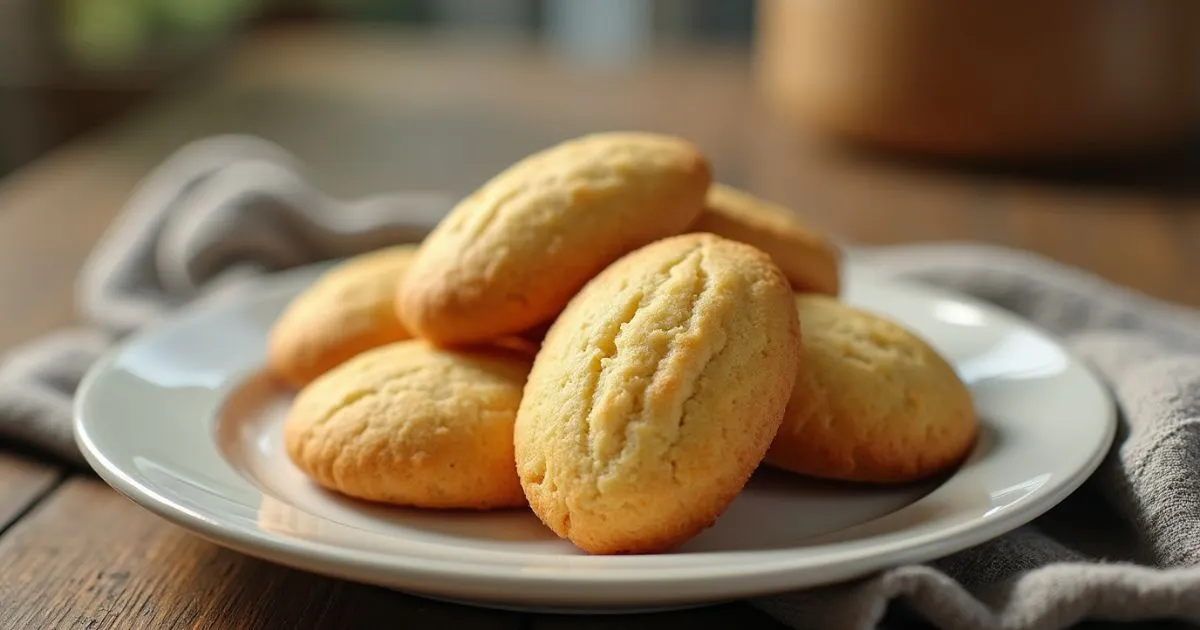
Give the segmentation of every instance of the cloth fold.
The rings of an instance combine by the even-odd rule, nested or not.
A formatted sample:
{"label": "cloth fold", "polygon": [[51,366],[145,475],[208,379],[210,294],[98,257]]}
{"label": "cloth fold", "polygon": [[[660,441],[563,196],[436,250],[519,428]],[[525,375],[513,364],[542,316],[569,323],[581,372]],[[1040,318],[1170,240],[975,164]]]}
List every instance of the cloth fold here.
{"label": "cloth fold", "polygon": [[[1081,620],[1138,621],[1164,618],[1200,620],[1200,314],[1120,288],[1091,275],[1024,252],[964,243],[848,249],[847,254],[883,275],[929,283],[986,300],[1023,317],[1059,337],[1105,379],[1118,401],[1122,423],[1117,442],[1096,474],[1071,497],[1036,521],[978,546],[926,564],[899,567],[848,583],[753,600],[754,604],[793,628],[855,630],[877,627],[893,603],[939,628],[974,630],[1047,630],[1067,627]],[[0,363],[0,436],[82,465],[71,435],[71,395],[88,367],[118,340],[173,313],[179,306],[247,291],[264,273],[353,254],[418,237],[420,226],[445,214],[456,198],[440,192],[392,194],[347,201],[330,198],[307,183],[302,164],[282,148],[254,137],[218,136],[185,146],[142,180],[123,213],[98,243],[78,278],[77,300],[84,324],[14,348]]]}

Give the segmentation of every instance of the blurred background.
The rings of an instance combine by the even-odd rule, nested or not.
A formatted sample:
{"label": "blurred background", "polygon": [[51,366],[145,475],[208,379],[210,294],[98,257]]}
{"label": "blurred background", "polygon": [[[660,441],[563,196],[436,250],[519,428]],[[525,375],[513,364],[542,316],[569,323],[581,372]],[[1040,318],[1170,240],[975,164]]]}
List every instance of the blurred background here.
{"label": "blurred background", "polygon": [[[1136,156],[1186,147],[1196,127],[1200,53],[1200,6],[1188,0],[1127,0],[994,3],[799,0],[91,0],[0,0],[0,170],[10,170],[89,128],[125,114],[154,97],[219,65],[248,38],[286,26],[369,31],[377,44],[384,33],[457,35],[469,40],[511,40],[529,43],[547,58],[593,70],[636,65],[660,48],[722,48],[725,60],[744,56],[756,90],[784,117],[810,131],[922,155],[1023,163]],[[345,72],[363,72],[368,56],[346,58]],[[429,48],[423,55],[453,54],[453,48]],[[377,81],[407,80],[380,72]],[[331,42],[313,40],[314,49]]]}
{"label": "blurred background", "polygon": [[982,2],[951,0],[143,0],[0,0],[0,232],[58,217],[76,226],[54,253],[66,279],[125,202],[140,177],[189,140],[221,133],[250,133],[276,142],[304,161],[313,184],[340,198],[410,188],[464,194],[515,160],[563,139],[598,130],[645,129],[685,136],[709,155],[718,179],[790,207],[816,228],[864,244],[966,240],[1013,246],[1045,254],[1157,296],[1200,305],[1200,143],[1200,3],[1193,0],[1085,0]]}
{"label": "blurred background", "polygon": [[361,37],[380,37],[390,33],[433,33],[540,42],[556,54],[602,64],[631,63],[651,45],[672,40],[719,42],[745,48],[751,46],[755,3],[751,0],[337,0],[0,0],[0,170],[10,170],[84,131],[126,114],[185,81],[194,80],[223,61],[239,43],[258,34],[289,26],[370,31]]}

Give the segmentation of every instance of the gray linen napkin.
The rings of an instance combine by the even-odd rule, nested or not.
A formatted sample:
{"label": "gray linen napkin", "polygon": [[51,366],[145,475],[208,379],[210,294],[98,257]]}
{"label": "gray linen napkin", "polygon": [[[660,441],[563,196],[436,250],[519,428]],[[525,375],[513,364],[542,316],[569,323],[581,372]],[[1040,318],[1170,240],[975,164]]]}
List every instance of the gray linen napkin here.
{"label": "gray linen napkin", "polygon": [[[1060,506],[1029,525],[981,545],[931,563],[897,568],[848,584],[756,600],[752,603],[795,628],[853,630],[877,627],[893,600],[899,609],[942,628],[1036,630],[1067,627],[1083,619],[1130,621],[1167,618],[1200,619],[1200,315],[1113,286],[1096,278],[1031,255],[989,247],[950,244],[851,250],[851,254],[891,275],[933,283],[982,298],[1030,319],[1061,337],[1107,380],[1119,402],[1123,422],[1118,442],[1094,477]],[[281,148],[254,138],[222,135],[181,148],[141,183],[123,214],[98,245],[80,275],[77,299],[87,325],[36,340],[11,352],[0,365],[0,436],[81,463],[70,433],[70,403],[73,390],[87,366],[119,338],[197,300],[214,300],[249,289],[264,272],[351,254],[414,237],[421,223],[444,214],[455,199],[434,193],[383,196],[349,202],[332,200],[307,184],[300,165]]]}

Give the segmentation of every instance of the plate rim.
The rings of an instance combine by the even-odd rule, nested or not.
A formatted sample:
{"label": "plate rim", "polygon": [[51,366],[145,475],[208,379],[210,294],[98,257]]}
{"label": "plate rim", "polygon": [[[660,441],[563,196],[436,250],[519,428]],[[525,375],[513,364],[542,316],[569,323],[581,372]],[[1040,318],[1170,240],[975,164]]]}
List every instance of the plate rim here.
{"label": "plate rim", "polygon": [[[475,584],[476,592],[488,579],[520,584],[521,588],[558,590],[564,580],[586,587],[626,582],[631,578],[616,576],[607,571],[595,573],[560,570],[515,575],[516,567],[424,556],[399,568],[396,553],[378,553],[222,523],[219,515],[200,514],[132,476],[95,445],[84,417],[90,392],[124,352],[163,331],[218,308],[245,308],[245,302],[266,300],[280,292],[296,291],[295,282],[311,282],[319,272],[343,259],[333,259],[267,274],[253,281],[263,289],[214,305],[202,300],[190,304],[117,342],[86,371],[72,402],[72,430],[75,442],[90,467],[111,487],[141,507],[209,541],[251,556],[315,573],[384,585],[378,578],[388,576],[388,582],[408,582],[417,594],[427,580],[457,582]],[[1100,394],[1105,414],[1102,438],[1085,463],[1056,486],[1029,498],[998,518],[983,520],[975,519],[929,532],[924,539],[865,555],[850,550],[842,564],[853,565],[826,572],[840,576],[833,580],[802,579],[799,575],[815,568],[793,558],[695,571],[678,567],[620,567],[628,571],[637,571],[636,583],[678,586],[681,590],[669,600],[678,603],[736,599],[765,595],[846,580],[902,564],[927,561],[959,552],[1029,523],[1063,501],[1093,476],[1112,448],[1118,426],[1117,405],[1111,391],[1089,363],[1072,352],[1060,338],[1017,314],[973,296],[915,280],[882,276],[866,266],[848,261],[845,272],[856,281],[886,285],[938,298],[970,304],[1010,325],[1031,330],[1053,343]],[[484,603],[511,602],[512,598],[478,593],[470,599]],[[729,580],[752,575],[756,579],[743,585]],[[257,497],[264,494],[260,488],[242,478]],[[456,596],[455,592],[433,589],[428,594]],[[662,601],[664,597],[647,595],[643,603]],[[546,592],[539,599],[553,600],[562,598]],[[589,599],[586,606],[606,605]]]}

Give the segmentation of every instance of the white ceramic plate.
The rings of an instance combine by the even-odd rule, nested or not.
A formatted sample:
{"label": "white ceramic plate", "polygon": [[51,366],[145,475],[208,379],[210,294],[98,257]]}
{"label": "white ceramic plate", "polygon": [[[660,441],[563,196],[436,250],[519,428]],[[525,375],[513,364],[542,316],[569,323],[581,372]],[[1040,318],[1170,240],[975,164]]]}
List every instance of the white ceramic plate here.
{"label": "white ceramic plate", "polygon": [[276,275],[252,296],[189,312],[129,340],[94,367],[81,386],[76,405],[76,439],[90,463],[108,483],[146,508],[217,543],[285,565],[435,597],[508,608],[590,610],[637,609],[693,605],[837,582],[897,564],[929,560],[979,543],[1029,521],[1061,501],[1092,473],[1111,443],[1115,425],[1114,405],[1098,380],[1053,339],[998,309],[931,289],[874,279],[867,270],[849,267],[845,300],[896,318],[926,338],[951,359],[973,392],[985,429],[970,459],[949,477],[914,487],[882,489],[810,481],[762,469],[716,525],[672,554],[591,558],[556,538],[527,510],[487,514],[442,513],[370,506],[315,489],[287,460],[281,449],[280,424],[290,396],[263,376],[266,331],[285,304],[323,268],[314,267]]}

